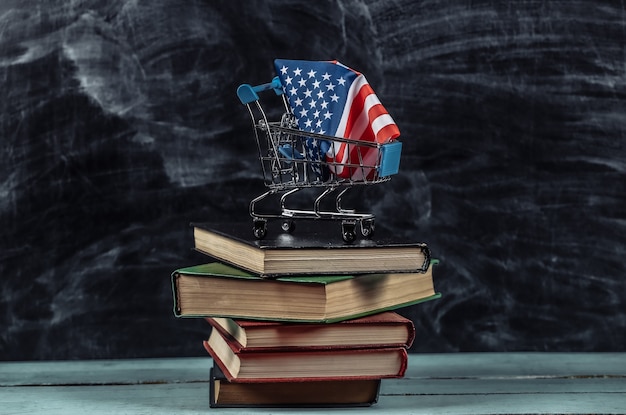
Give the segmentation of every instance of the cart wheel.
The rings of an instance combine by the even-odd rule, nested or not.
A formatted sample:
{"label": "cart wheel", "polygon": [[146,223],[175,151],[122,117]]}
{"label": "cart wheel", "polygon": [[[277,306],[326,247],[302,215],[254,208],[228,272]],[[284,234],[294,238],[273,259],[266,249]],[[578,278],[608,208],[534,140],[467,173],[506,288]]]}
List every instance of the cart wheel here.
{"label": "cart wheel", "polygon": [[342,239],[347,243],[352,243],[356,238],[355,228],[355,224],[351,223],[342,223]]}
{"label": "cart wheel", "polygon": [[284,232],[291,233],[295,230],[295,222],[292,220],[284,220],[281,227]]}
{"label": "cart wheel", "polygon": [[373,234],[375,229],[374,220],[367,220],[361,222],[361,231],[362,235],[366,238],[371,238]]}
{"label": "cart wheel", "polygon": [[256,239],[262,239],[266,236],[267,232],[266,221],[260,220],[255,220],[254,222],[253,233]]}

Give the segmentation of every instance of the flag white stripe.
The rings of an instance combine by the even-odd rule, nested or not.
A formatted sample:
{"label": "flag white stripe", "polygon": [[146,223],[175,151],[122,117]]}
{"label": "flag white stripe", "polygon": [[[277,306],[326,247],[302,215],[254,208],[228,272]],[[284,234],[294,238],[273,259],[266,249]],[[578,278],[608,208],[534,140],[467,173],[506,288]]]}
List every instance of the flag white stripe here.
{"label": "flag white stripe", "polygon": [[358,93],[362,86],[368,84],[367,81],[363,75],[359,75],[350,86],[348,93],[346,102],[342,112],[341,119],[337,128],[334,135],[338,137],[345,137],[345,135],[347,124],[354,98]]}
{"label": "flag white stripe", "polygon": [[[372,121],[371,125],[374,132],[377,137],[380,130],[389,125],[396,124],[392,118],[389,114],[382,114]],[[383,142],[389,141],[389,137],[383,137]]]}

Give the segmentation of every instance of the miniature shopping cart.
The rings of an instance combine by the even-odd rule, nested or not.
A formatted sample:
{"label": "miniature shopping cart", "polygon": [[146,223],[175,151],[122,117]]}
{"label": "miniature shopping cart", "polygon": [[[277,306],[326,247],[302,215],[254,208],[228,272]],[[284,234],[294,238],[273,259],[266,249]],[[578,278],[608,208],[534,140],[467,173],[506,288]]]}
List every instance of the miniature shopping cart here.
{"label": "miniature shopping cart", "polygon": [[[371,185],[389,181],[392,175],[398,172],[402,143],[396,140],[388,144],[341,138],[299,130],[295,116],[291,110],[286,98],[279,78],[275,77],[270,83],[254,86],[247,84],[240,85],[237,91],[238,98],[247,108],[251,118],[265,183],[268,190],[251,201],[249,209],[254,225],[252,229],[255,237],[260,240],[266,236],[268,219],[282,219],[282,230],[291,233],[295,228],[295,221],[302,219],[325,220],[335,220],[341,223],[341,235],[345,242],[355,241],[357,227],[360,227],[361,234],[368,239],[374,232],[374,213],[358,213],[351,209],[346,209],[341,206],[342,198],[351,187],[359,185]],[[322,159],[309,157],[311,145],[324,142],[344,143],[349,153],[355,155],[350,162],[339,163]],[[284,112],[278,121],[269,121],[266,113],[261,105],[258,92],[273,91],[282,98]],[[311,210],[287,208],[287,198],[300,190],[308,188],[320,188],[319,195],[315,198]],[[279,211],[269,213],[262,213],[256,204],[271,195],[279,195]],[[322,210],[322,201],[328,198],[335,193],[335,210]],[[367,162],[362,155],[371,150],[377,151],[373,161]],[[335,174],[339,169],[350,172],[342,178]]]}

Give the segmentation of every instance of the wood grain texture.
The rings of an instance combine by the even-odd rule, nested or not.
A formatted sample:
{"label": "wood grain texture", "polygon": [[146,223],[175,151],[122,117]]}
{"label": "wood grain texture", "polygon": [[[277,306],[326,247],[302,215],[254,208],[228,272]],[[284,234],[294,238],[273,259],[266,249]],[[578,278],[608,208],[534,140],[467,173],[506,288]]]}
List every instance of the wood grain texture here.
{"label": "wood grain texture", "polygon": [[[366,410],[373,413],[396,414],[500,414],[554,413],[563,414],[622,413],[626,405],[626,358],[624,354],[574,353],[484,353],[458,354],[412,354],[406,378],[383,380],[378,404]],[[189,358],[185,359],[156,359],[101,361],[0,363],[0,396],[3,414],[30,413],[68,414],[73,413],[126,413],[130,414],[203,413],[208,409],[208,370],[212,364],[210,358]],[[302,409],[296,410],[285,409],[277,410],[241,409],[236,413],[302,413]],[[328,413],[336,410],[326,409],[321,411],[307,409],[306,413]],[[210,413],[232,413],[232,410],[214,410]],[[37,372],[41,378],[38,382],[35,377]]]}

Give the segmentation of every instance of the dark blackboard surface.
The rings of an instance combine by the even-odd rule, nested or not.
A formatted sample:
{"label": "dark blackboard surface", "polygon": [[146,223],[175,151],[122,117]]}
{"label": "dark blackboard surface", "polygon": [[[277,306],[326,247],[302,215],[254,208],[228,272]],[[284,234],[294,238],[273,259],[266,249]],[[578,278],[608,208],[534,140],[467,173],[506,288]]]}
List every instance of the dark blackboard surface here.
{"label": "dark blackboard surface", "polygon": [[247,113],[234,94],[238,83],[263,83],[271,80],[273,58],[336,59],[363,72],[400,127],[404,148],[399,174],[388,183],[359,190],[351,200],[357,207],[377,213],[377,226],[427,242],[441,263],[434,275],[443,299],[402,310],[418,327],[413,352],[492,351],[623,351],[626,344],[625,270],[626,242],[626,12],[620,2],[579,0],[499,2],[487,1],[366,1],[310,2],[305,0],[237,1],[7,1],[0,4],[0,135],[2,139],[0,169],[0,360],[111,358],[204,355],[201,343],[210,327],[201,320],[178,320],[173,317],[169,274],[175,269],[207,260],[192,249],[190,221],[242,221],[251,198],[265,191]]}

